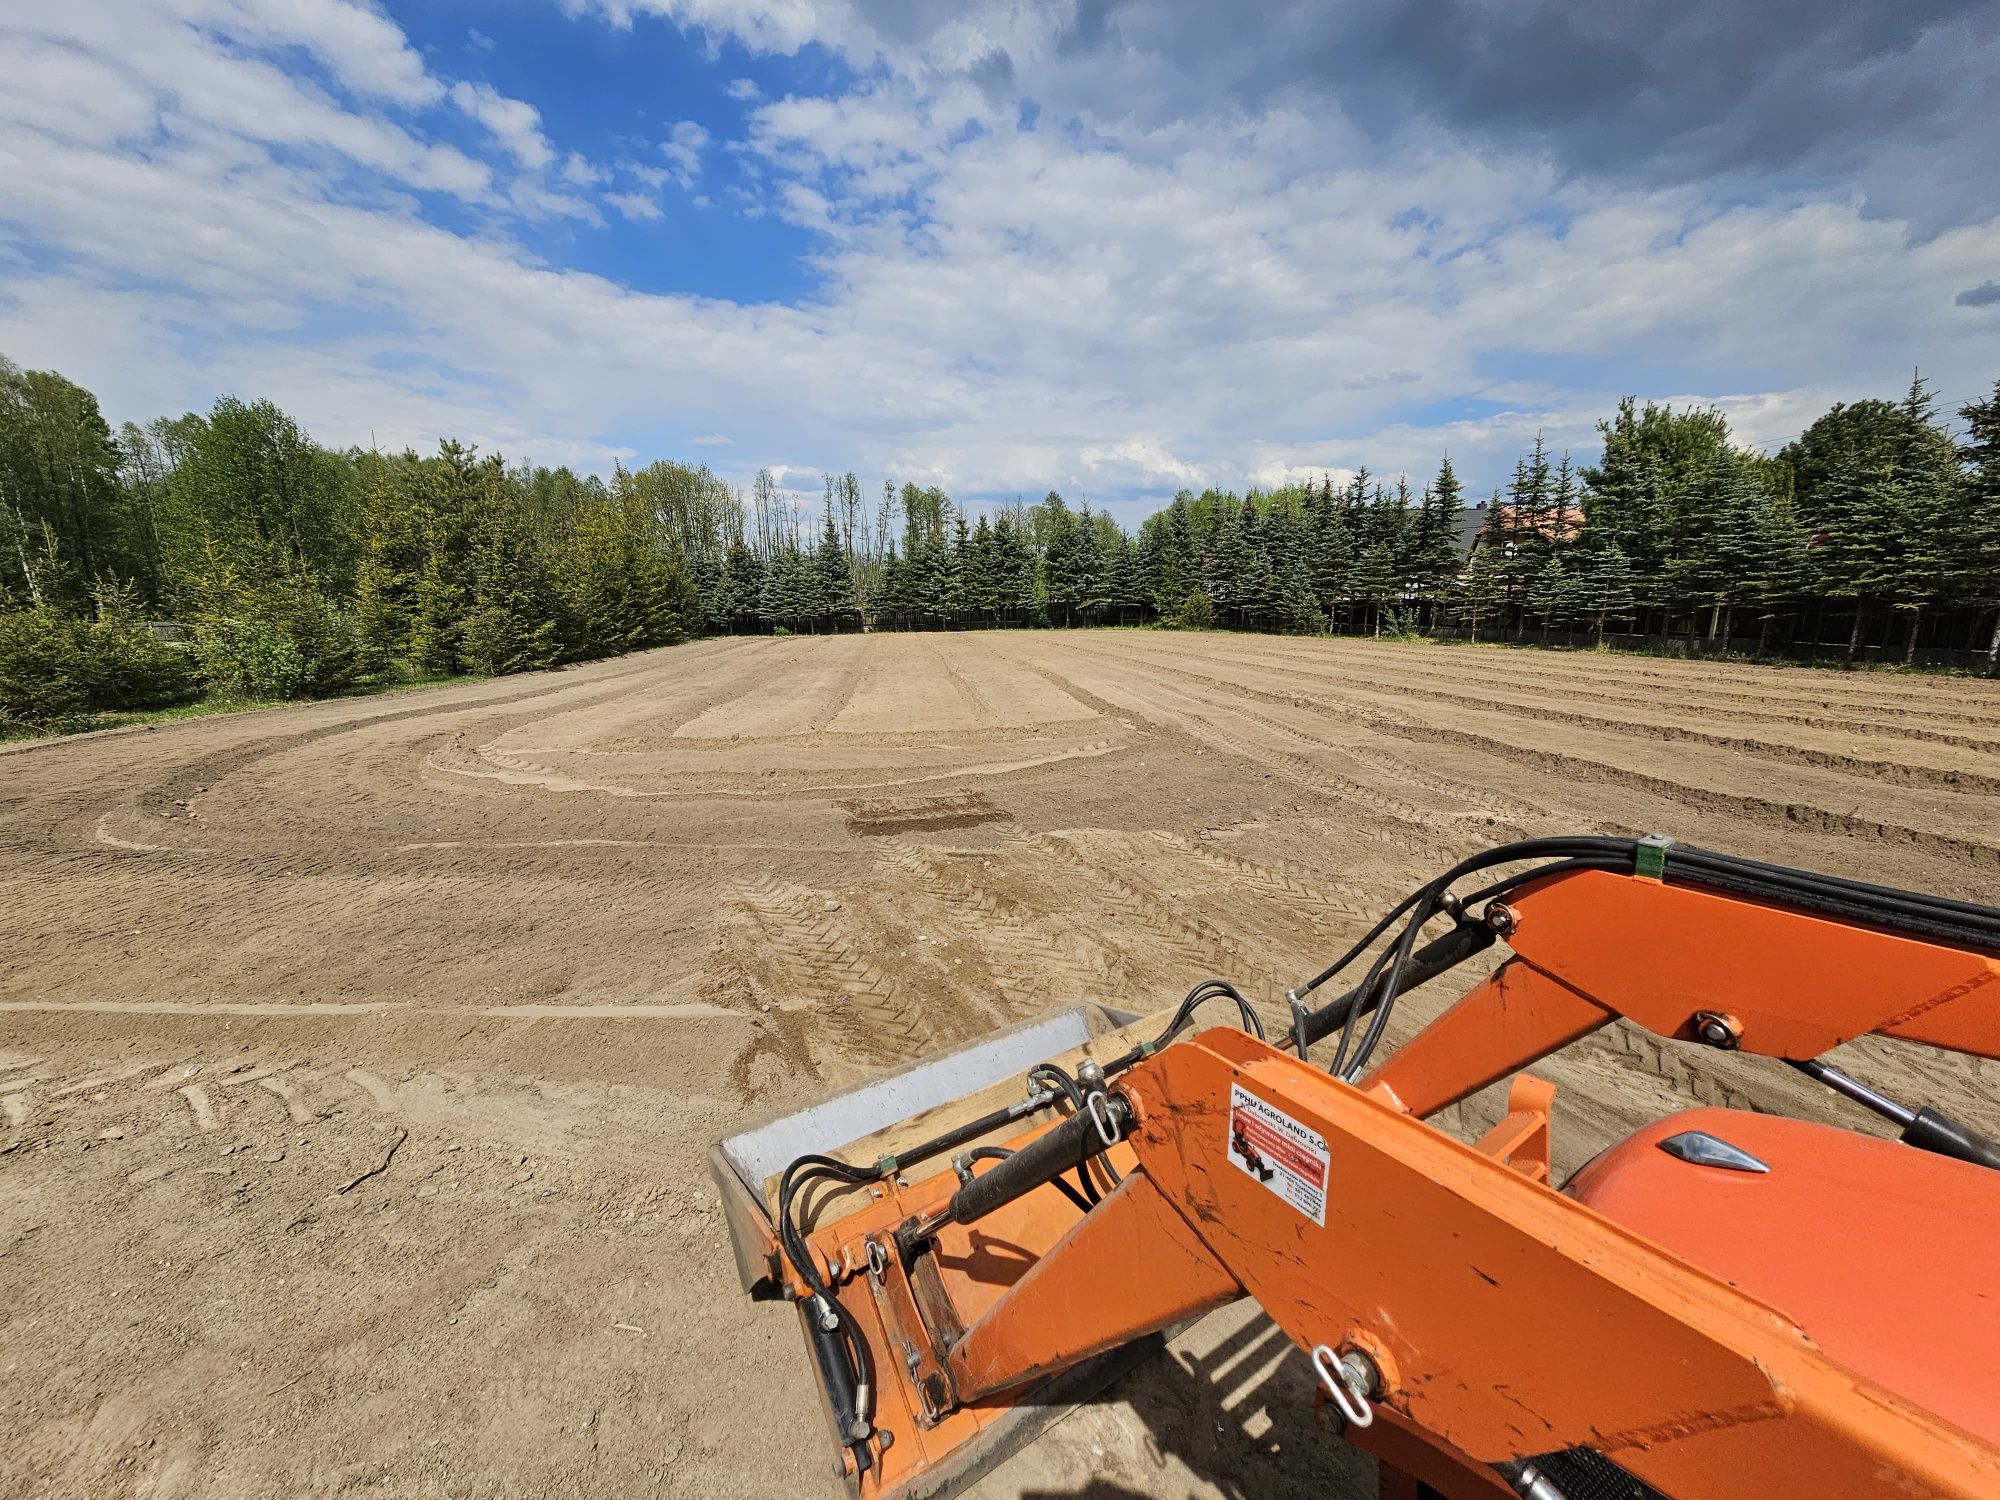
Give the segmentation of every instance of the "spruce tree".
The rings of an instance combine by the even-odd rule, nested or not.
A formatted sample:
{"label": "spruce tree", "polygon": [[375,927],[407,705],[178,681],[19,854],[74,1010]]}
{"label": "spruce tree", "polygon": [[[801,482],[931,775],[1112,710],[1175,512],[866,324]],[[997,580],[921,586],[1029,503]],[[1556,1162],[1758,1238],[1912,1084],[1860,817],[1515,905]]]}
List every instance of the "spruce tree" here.
{"label": "spruce tree", "polygon": [[1475,547],[1466,567],[1455,581],[1452,592],[1452,610],[1454,618],[1469,629],[1470,639],[1477,643],[1481,631],[1504,623],[1507,606],[1507,585],[1506,564],[1496,532],[1484,535]]}
{"label": "spruce tree", "polygon": [[2000,380],[1996,380],[1991,397],[1962,406],[1959,414],[1968,426],[1966,439],[1957,451],[1968,470],[1961,486],[1961,501],[1951,556],[1954,594],[1963,600],[1993,609],[1994,619],[1985,649],[1989,675],[2000,675]]}
{"label": "spruce tree", "polygon": [[855,592],[849,556],[838,532],[831,508],[825,514],[821,541],[815,553],[811,584],[812,613],[836,621],[851,614],[855,607]]}

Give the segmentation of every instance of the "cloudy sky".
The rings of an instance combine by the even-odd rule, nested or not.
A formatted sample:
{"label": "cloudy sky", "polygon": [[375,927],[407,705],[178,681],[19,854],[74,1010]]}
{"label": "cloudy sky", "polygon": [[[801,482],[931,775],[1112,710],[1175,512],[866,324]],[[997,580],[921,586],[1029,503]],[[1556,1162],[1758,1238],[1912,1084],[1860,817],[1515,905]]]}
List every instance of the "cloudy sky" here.
{"label": "cloudy sky", "polygon": [[427,446],[446,433],[551,464],[687,457],[741,480],[763,465],[812,490],[822,468],[942,484],[968,501],[1060,488],[1134,517],[1181,485],[1263,483],[1360,464],[1427,475],[1447,448],[1474,485],[1489,486],[1537,429],[1581,452],[1618,393],[1717,401],[1753,444],[1781,443],[1834,398],[1899,393],[1918,364],[1954,405],[2000,374],[2000,4],[1861,0],[1700,0],[1137,3],[1101,0],[0,0],[0,352],[95,388],[113,421],[204,407],[222,392],[272,396],[327,442]]}

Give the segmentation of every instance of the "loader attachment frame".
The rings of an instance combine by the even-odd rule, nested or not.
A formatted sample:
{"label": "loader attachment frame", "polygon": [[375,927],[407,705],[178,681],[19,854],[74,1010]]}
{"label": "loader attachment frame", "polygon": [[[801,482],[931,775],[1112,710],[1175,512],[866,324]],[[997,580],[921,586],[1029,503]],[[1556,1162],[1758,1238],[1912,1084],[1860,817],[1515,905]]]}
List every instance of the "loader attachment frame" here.
{"label": "loader attachment frame", "polygon": [[[1590,851],[1487,888],[1483,914],[1439,897],[1458,870],[1427,888],[1398,954],[1432,910],[1506,939],[1513,955],[1426,1028],[1361,1076],[1394,1003],[1402,956],[1320,1013],[1294,999],[1293,1053],[1230,1026],[1182,1036],[1190,1001],[1149,1041],[1156,1020],[1109,1030],[1063,1055],[1091,1092],[1000,1120],[1001,1083],[971,1096],[984,1113],[929,1108],[919,1119],[960,1155],[917,1171],[901,1155],[914,1126],[893,1126],[764,1183],[749,1261],[793,1301],[817,1357],[849,1483],[864,1500],[907,1500],[948,1490],[1025,1410],[1046,1409],[1059,1376],[1244,1296],[1254,1297],[1315,1364],[1356,1439],[1384,1458],[1385,1489],[1417,1479],[1449,1497],[1558,1493],[1532,1467],[1536,1455],[1586,1450],[1664,1495],[1752,1498],[1777,1493],[1969,1497],[2000,1492],[2000,1381],[1968,1430],[1828,1356],[1789,1315],[1556,1190],[1549,1177],[1549,1085],[1518,1076],[1504,1121],[1470,1147],[1422,1119],[1616,1019],[1666,1038],[1812,1065],[1824,1050],[1867,1033],[2000,1057],[2000,912],[1689,851],[1685,869],[1628,841],[1594,840]],[[1952,1208],[2000,1234],[2000,1175],[1977,1163],[1998,1148],[1956,1125],[1937,1149],[1968,1160],[1930,1163]],[[1310,1042],[1344,1027],[1337,1059],[1366,1012],[1378,1013],[1341,1078],[1308,1061]],[[1439,939],[1422,952],[1473,955],[1485,944]]]}

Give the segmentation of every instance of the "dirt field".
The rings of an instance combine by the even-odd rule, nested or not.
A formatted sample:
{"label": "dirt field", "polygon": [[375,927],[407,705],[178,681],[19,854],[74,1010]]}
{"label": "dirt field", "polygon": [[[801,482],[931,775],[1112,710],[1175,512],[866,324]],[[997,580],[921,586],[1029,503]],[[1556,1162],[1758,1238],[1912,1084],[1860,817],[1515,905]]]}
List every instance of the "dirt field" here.
{"label": "dirt field", "polygon": [[[1665,831],[1706,846],[1988,902],[2000,873],[2000,685],[1368,642],[1082,632],[718,641],[538,677],[164,726],[0,753],[0,1494],[82,1496],[804,1496],[836,1493],[809,1370],[788,1312],[742,1302],[701,1156],[718,1135],[876,1069],[1080,996],[1146,1011],[1217,972],[1269,1002],[1421,879],[1485,844],[1536,833]],[[1200,1327],[980,1484],[982,1498],[1351,1494],[1369,1469],[1311,1423],[1309,1373],[1262,1318],[1234,1311]],[[1555,1063],[1562,1163],[1576,1165],[1613,1131],[1698,1097],[1859,1120],[1785,1069],[1682,1053],[1606,1031]],[[1853,1071],[2000,1129],[2000,1071],[1873,1047]],[[1495,1112],[1480,1098],[1451,1123],[1468,1131]],[[1438,1005],[1423,992],[1397,1014],[1405,1028]]]}

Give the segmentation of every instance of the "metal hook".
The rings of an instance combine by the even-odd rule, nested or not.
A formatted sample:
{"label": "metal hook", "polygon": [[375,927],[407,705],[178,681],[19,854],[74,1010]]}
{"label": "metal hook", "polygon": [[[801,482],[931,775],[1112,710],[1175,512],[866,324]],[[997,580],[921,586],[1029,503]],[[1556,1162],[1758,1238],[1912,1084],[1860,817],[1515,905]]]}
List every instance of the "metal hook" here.
{"label": "metal hook", "polygon": [[1107,1148],[1117,1143],[1119,1138],[1105,1101],[1106,1095],[1102,1090],[1086,1095],[1086,1104],[1102,1142]]}
{"label": "metal hook", "polygon": [[1321,1344],[1314,1347],[1311,1358],[1322,1384],[1336,1405],[1354,1428],[1365,1428],[1373,1423],[1373,1412],[1366,1393],[1355,1388],[1341,1359],[1329,1345]]}

